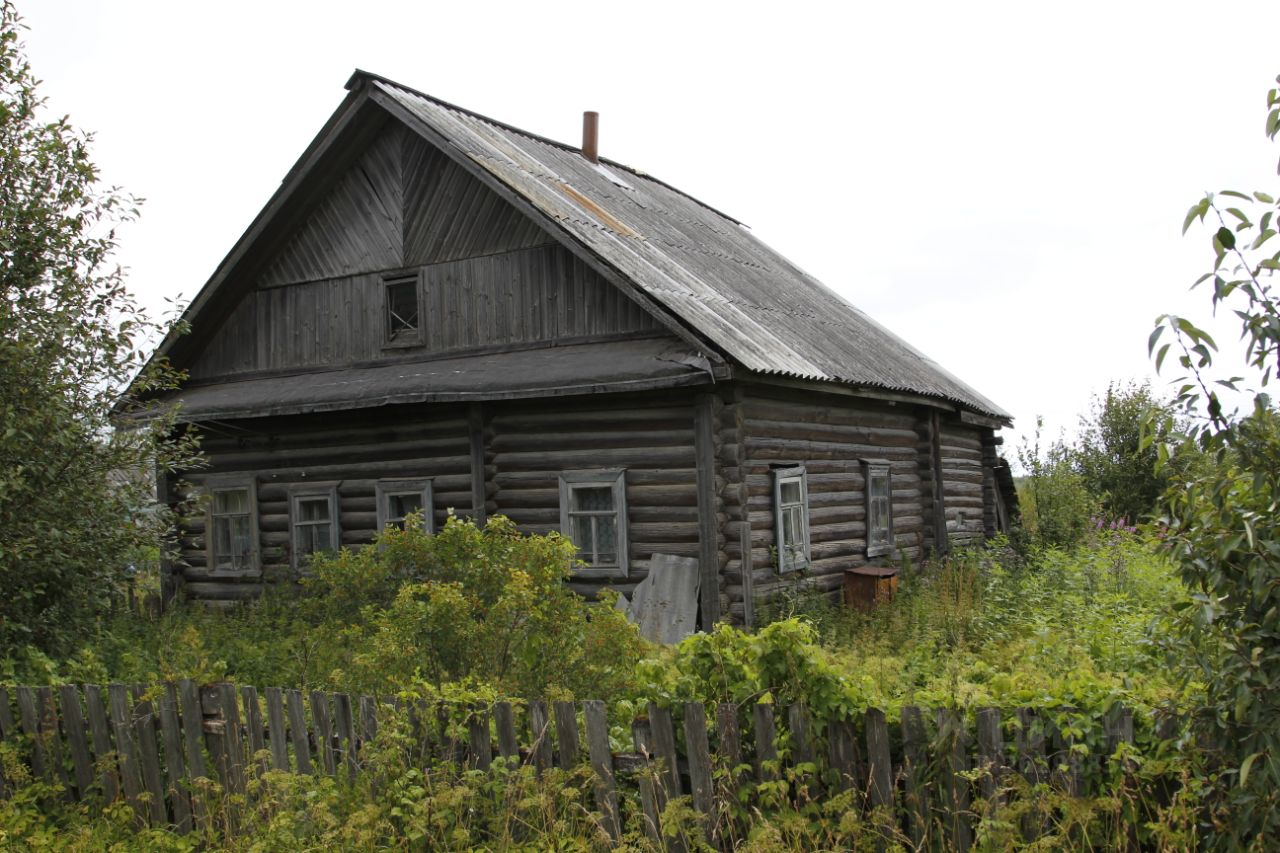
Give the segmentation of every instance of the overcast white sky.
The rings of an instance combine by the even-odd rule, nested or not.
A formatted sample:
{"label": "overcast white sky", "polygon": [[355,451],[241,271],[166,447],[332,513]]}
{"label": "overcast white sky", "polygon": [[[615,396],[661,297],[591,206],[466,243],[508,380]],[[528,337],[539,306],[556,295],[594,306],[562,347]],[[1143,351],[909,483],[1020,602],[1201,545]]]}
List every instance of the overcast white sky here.
{"label": "overcast white sky", "polygon": [[1208,319],[1208,298],[1187,288],[1209,262],[1206,231],[1179,237],[1183,214],[1206,190],[1275,188],[1279,150],[1262,135],[1266,91],[1280,72],[1280,3],[767,3],[552,3],[236,2],[201,3],[17,0],[28,25],[27,52],[52,108],[97,135],[93,151],[105,178],[146,199],[141,220],[122,231],[119,259],[130,268],[131,287],[151,305],[196,293],[342,98],[348,74],[357,66],[530,131],[576,144],[584,108],[601,111],[601,155],[641,168],[746,223],[762,238],[1015,415],[1020,433],[1044,415],[1051,435],[1068,428],[1109,380],[1147,376],[1146,338],[1159,312]]}

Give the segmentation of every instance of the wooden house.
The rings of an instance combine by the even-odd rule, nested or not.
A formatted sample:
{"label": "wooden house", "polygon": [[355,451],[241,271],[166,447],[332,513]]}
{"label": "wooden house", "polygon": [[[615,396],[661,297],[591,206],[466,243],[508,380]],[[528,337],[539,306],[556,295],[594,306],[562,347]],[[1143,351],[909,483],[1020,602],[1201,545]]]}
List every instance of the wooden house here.
{"label": "wooden house", "polygon": [[845,569],[981,539],[1000,529],[1011,494],[1003,488],[996,430],[1011,423],[1006,413],[754,237],[741,223],[650,176],[596,155],[592,113],[582,149],[551,141],[456,107],[372,74],[356,71],[345,99],[187,310],[191,333],[164,340],[159,352],[190,373],[179,399],[183,418],[200,426],[210,467],[186,476],[209,496],[206,509],[188,519],[170,579],[190,597],[224,602],[251,597],[271,582],[295,577],[313,551],[361,545],[420,506],[437,527],[450,511],[483,519],[500,512],[531,533],[559,530],[574,539],[584,563],[571,582],[586,595],[607,584],[630,591],[658,552],[697,558],[701,576],[700,620],[752,623],[755,602],[802,578],[834,593]]}

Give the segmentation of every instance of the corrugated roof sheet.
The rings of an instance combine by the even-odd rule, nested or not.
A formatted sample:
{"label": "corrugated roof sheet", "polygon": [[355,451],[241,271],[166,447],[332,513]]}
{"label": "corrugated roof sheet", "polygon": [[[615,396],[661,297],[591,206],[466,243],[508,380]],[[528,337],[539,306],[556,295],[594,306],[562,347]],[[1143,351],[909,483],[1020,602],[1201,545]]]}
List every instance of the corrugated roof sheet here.
{"label": "corrugated roof sheet", "polygon": [[603,160],[599,167],[583,158],[577,149],[534,136],[369,74],[366,81],[388,96],[416,120],[548,216],[599,257],[744,366],[763,373],[917,393],[945,399],[1005,419],[1009,414],[762,242],[736,221],[640,172]]}
{"label": "corrugated roof sheet", "polygon": [[474,401],[597,393],[699,384],[710,381],[710,363],[676,339],[662,337],[522,350],[309,373],[304,376],[271,376],[188,386],[166,398],[181,403],[178,417],[185,421],[203,421],[364,408],[400,403]]}

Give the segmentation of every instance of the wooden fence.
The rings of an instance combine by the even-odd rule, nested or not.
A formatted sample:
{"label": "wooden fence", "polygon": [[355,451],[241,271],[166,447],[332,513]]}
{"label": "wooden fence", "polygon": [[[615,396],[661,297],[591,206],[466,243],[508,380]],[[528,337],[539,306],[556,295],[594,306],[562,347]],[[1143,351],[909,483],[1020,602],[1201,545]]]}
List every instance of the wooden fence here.
{"label": "wooden fence", "polygon": [[[498,703],[481,707],[392,701],[334,693],[197,684],[185,680],[148,689],[135,685],[0,688],[0,737],[17,747],[35,777],[61,783],[68,800],[110,801],[122,796],[132,804],[140,822],[188,833],[200,815],[193,780],[203,777],[219,781],[229,793],[244,792],[251,775],[270,769],[307,774],[360,774],[380,725],[393,714],[406,725],[417,761],[450,762],[487,772],[497,760],[527,764],[537,768],[591,766],[596,808],[604,829],[617,838],[628,810],[640,810],[646,832],[659,841],[662,807],[672,797],[688,796],[712,834],[740,787],[753,782],[781,782],[819,792],[856,791],[855,803],[886,821],[885,831],[903,835],[917,845],[936,838],[961,851],[971,845],[978,803],[997,803],[1012,773],[1073,795],[1095,793],[1116,746],[1133,740],[1133,713],[1118,705],[1105,716],[1105,748],[1081,749],[1071,736],[1081,726],[1057,724],[1064,716],[1023,709],[1004,718],[998,709],[980,709],[970,719],[956,711],[907,708],[891,723],[881,710],[870,709],[853,721],[814,721],[802,705],[718,705],[709,720],[704,704],[690,703],[673,710],[650,704],[645,716],[613,720],[613,744],[608,709],[602,701]],[[629,750],[615,750],[620,725],[630,724]],[[0,797],[13,784],[0,776]]]}

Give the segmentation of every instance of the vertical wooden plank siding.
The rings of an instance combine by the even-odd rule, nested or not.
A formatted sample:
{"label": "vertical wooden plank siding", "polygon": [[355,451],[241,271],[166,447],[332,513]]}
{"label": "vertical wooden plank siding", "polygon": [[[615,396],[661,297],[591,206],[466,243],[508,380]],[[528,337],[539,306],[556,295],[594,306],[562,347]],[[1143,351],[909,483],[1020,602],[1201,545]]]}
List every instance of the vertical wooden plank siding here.
{"label": "vertical wooden plank siding", "polygon": [[602,814],[605,830],[616,843],[620,839],[622,826],[613,768],[613,759],[610,747],[607,717],[604,703],[598,700],[587,700],[583,704],[589,755],[589,759],[596,777],[595,790],[596,805]]}
{"label": "vertical wooden plank siding", "polygon": [[719,397],[710,393],[697,394],[694,403],[694,452],[696,471],[700,579],[700,612],[702,629],[708,631],[721,619],[721,551],[719,518],[720,504],[716,485],[717,479],[716,426]]}

